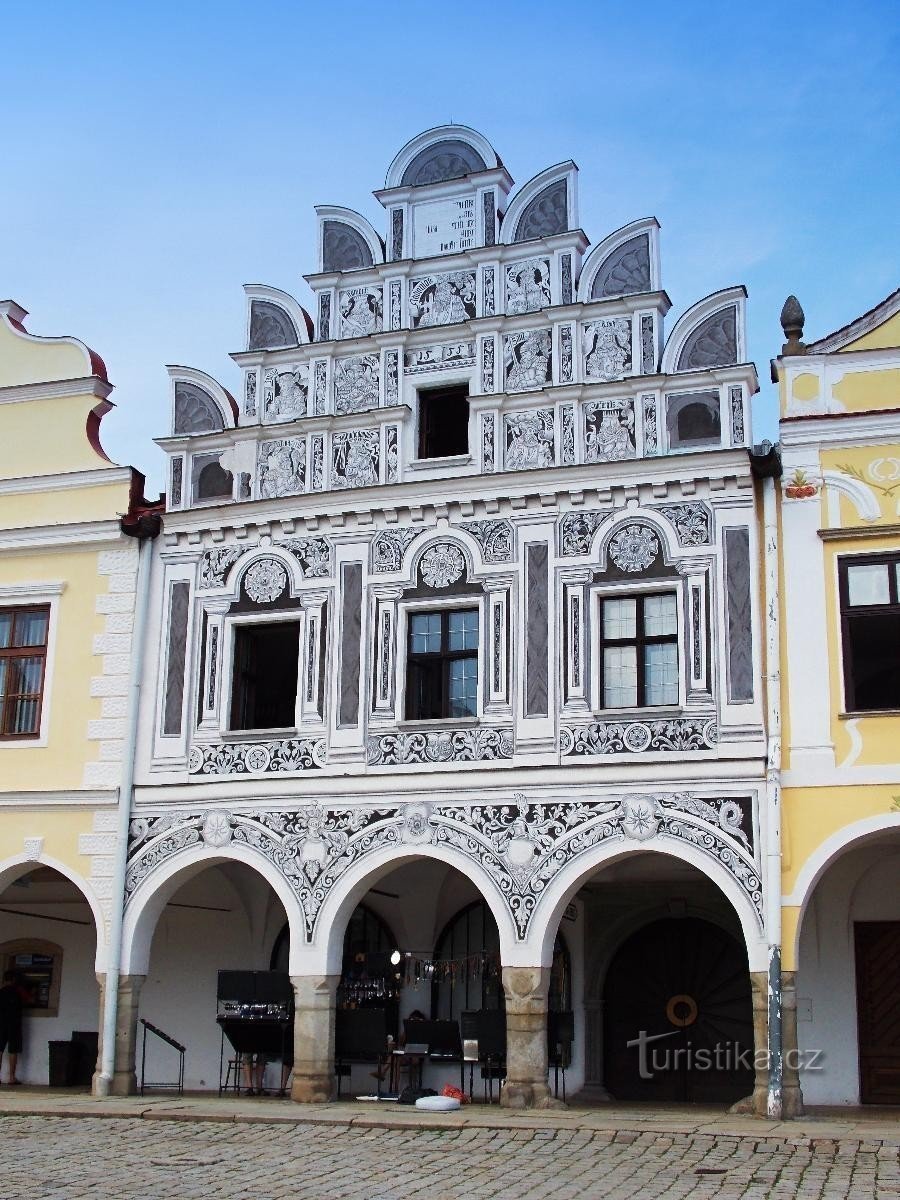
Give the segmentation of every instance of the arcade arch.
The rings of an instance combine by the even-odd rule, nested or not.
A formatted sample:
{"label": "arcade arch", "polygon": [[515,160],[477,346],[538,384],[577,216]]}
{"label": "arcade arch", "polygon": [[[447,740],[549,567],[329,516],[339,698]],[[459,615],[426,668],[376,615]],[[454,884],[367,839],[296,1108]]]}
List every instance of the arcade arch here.
{"label": "arcade arch", "polygon": [[23,1023],[23,1047],[17,1063],[17,1077],[25,1084],[40,1085],[63,1081],[50,1078],[50,1042],[69,1043],[64,1061],[54,1064],[74,1086],[89,1087],[96,1067],[100,1009],[100,996],[95,967],[102,951],[102,926],[99,940],[96,898],[66,870],[31,860],[7,862],[0,867],[0,974],[10,969],[17,972],[26,998]]}
{"label": "arcade arch", "polygon": [[805,1103],[828,1105],[900,1104],[900,1036],[896,1015],[896,999],[900,984],[900,827],[889,816],[876,826],[871,821],[845,832],[805,872],[794,894],[801,902],[796,961],[797,1029],[801,1086]]}

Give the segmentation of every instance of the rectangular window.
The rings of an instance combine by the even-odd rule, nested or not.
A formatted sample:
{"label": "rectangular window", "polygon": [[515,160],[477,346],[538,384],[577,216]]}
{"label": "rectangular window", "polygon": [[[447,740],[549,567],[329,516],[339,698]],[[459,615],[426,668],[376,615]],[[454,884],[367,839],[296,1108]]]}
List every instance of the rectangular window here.
{"label": "rectangular window", "polygon": [[601,708],[649,707],[678,704],[679,699],[679,674],[677,601],[674,592],[650,595],[604,599],[601,603]]}
{"label": "rectangular window", "polygon": [[419,440],[418,453],[419,459],[427,459],[468,454],[469,393],[467,384],[446,387],[420,390],[418,398]]}
{"label": "rectangular window", "polygon": [[35,737],[39,735],[46,665],[49,624],[49,606],[31,606],[27,607],[0,609],[0,738],[14,738]]}
{"label": "rectangular window", "polygon": [[476,716],[477,712],[479,609],[455,609],[451,610],[412,613],[409,618],[407,667],[406,718],[412,720]]}
{"label": "rectangular window", "polygon": [[848,711],[872,711],[900,709],[900,554],[840,560],[839,580],[846,707]]}
{"label": "rectangular window", "polygon": [[278,622],[270,624],[235,625],[232,686],[231,725],[232,730],[278,729],[295,727],[300,624],[295,622]]}

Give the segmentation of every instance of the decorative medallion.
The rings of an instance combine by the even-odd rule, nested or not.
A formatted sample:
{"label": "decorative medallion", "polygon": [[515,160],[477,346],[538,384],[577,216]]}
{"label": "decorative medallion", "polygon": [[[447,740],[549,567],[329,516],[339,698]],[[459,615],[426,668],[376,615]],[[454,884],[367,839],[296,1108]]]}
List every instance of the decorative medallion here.
{"label": "decorative medallion", "polygon": [[463,554],[457,547],[447,543],[440,543],[427,549],[420,562],[420,570],[423,581],[431,588],[443,588],[459,580],[465,571],[465,560]]}
{"label": "decorative medallion", "polygon": [[282,565],[273,559],[264,559],[251,565],[244,576],[244,589],[251,600],[258,604],[266,604],[274,602],[284,591],[287,584],[287,575]]}
{"label": "decorative medallion", "polygon": [[229,815],[223,811],[213,810],[206,817],[201,830],[201,837],[205,844],[215,848],[221,848],[228,844],[232,839],[231,821]]}
{"label": "decorative medallion", "polygon": [[646,570],[658,556],[660,551],[659,540],[653,531],[646,526],[637,524],[629,524],[613,536],[608,549],[609,557],[620,570],[630,573],[636,573]]}

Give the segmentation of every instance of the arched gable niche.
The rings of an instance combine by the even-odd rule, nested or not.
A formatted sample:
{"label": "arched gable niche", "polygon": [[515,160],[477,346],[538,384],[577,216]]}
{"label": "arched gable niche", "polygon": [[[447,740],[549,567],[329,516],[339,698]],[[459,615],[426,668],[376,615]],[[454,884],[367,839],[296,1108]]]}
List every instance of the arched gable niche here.
{"label": "arched gable niche", "polygon": [[272,349],[300,345],[299,334],[289,314],[278,305],[270,301],[253,299],[250,306],[249,350]]}
{"label": "arched gable niche", "polygon": [[661,371],[668,374],[732,365],[746,360],[745,318],[746,290],[743,286],[733,286],[709,295],[693,305],[678,319],[667,340],[662,356]]}
{"label": "arched gable niche", "polygon": [[211,395],[198,385],[187,381],[175,381],[174,420],[173,433],[178,435],[220,432],[224,430],[225,426],[221,411]]}
{"label": "arched gable niche", "polygon": [[614,249],[601,263],[594,277],[591,289],[591,299],[603,299],[651,291],[650,242],[649,233],[642,233],[627,240]]}
{"label": "arched gable niche", "polygon": [[715,312],[702,321],[686,339],[678,358],[676,371],[687,371],[735,364],[738,360],[737,347],[737,310],[735,305],[730,305]]}
{"label": "arched gable niche", "polygon": [[360,232],[344,221],[327,220],[323,222],[322,263],[323,272],[342,272],[367,268],[372,266],[374,261],[371,249]]}
{"label": "arched gable niche", "polygon": [[502,165],[494,149],[483,135],[464,125],[446,125],[423,131],[407,142],[394,157],[386,173],[385,188],[418,187],[463,178],[471,174],[494,169]]}
{"label": "arched gable niche", "polygon": [[401,186],[420,186],[459,178],[488,169],[483,157],[473,146],[458,138],[448,138],[432,144],[419,151],[405,169],[401,178]]}
{"label": "arched gable niche", "polygon": [[563,232],[568,229],[567,207],[568,203],[568,188],[566,179],[560,179],[546,186],[528,203],[516,225],[513,242],[522,242]]}

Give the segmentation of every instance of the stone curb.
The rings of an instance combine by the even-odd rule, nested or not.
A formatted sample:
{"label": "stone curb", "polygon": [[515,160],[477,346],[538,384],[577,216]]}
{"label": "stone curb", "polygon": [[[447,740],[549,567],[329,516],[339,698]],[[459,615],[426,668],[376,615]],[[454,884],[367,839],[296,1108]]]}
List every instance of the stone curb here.
{"label": "stone curb", "polygon": [[352,1130],[424,1131],[510,1131],[577,1134],[595,1136],[609,1135],[612,1142],[629,1143],[642,1136],[660,1136],[776,1142],[795,1148],[810,1148],[819,1153],[900,1151],[900,1121],[895,1130],[866,1122],[853,1122],[854,1130],[834,1129],[832,1122],[820,1118],[797,1121],[797,1132],[783,1124],[767,1128],[764,1122],[749,1118],[746,1128],[723,1119],[720,1128],[715,1118],[694,1121],[636,1116],[622,1114],[606,1124],[597,1109],[571,1111],[551,1117],[535,1112],[507,1116],[477,1112],[386,1114],[362,1113],[358,1115],[313,1111],[285,1112],[224,1111],[215,1107],[175,1106],[96,1102],[79,1105],[8,1102],[0,1102],[0,1119],[9,1116],[143,1120],[224,1124],[321,1126]]}

